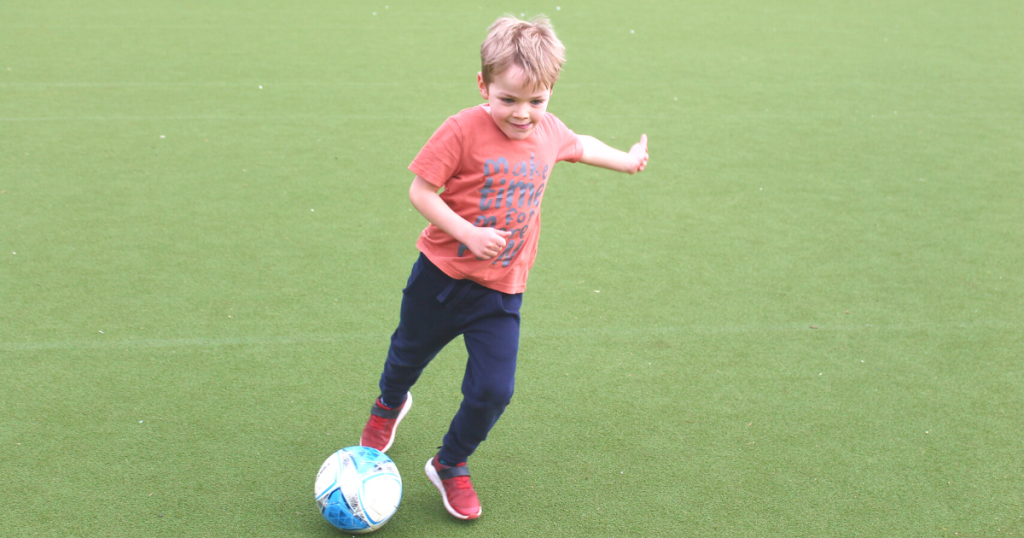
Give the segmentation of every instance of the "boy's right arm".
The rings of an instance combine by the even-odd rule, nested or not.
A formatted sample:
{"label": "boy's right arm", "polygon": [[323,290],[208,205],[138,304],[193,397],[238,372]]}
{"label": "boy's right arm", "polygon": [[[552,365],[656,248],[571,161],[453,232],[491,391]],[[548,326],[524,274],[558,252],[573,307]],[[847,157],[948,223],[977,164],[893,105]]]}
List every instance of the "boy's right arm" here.
{"label": "boy's right arm", "polygon": [[638,143],[634,144],[628,152],[624,152],[609,146],[594,137],[585,135],[579,135],[580,142],[583,146],[583,154],[579,162],[590,165],[632,174],[644,170],[648,161],[647,137],[644,133]]}
{"label": "boy's right arm", "polygon": [[506,239],[512,233],[489,227],[476,227],[454,212],[437,194],[439,188],[417,175],[413,181],[409,192],[410,200],[415,208],[430,222],[453,237],[468,248],[478,259],[489,259],[500,253],[506,245]]}

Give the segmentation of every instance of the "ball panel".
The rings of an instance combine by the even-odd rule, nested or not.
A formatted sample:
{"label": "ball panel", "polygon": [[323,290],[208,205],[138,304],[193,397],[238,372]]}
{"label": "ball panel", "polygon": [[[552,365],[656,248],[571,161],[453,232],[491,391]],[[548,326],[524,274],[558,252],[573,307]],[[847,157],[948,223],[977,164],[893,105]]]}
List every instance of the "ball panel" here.
{"label": "ball panel", "polygon": [[345,501],[341,493],[340,489],[334,489],[326,498],[326,502],[322,511],[324,518],[334,526],[341,530],[349,532],[370,531],[369,524],[354,515]]}
{"label": "ball panel", "polygon": [[339,483],[341,492],[352,516],[363,522],[367,527],[373,523],[365,515],[361,498],[361,491],[362,473],[357,469],[362,465],[361,458],[356,454],[345,449],[341,452],[341,464],[339,470]]}
{"label": "ball panel", "polygon": [[315,483],[315,498],[319,500],[327,495],[337,484],[338,454],[336,453],[330,456],[321,466],[317,475]]}
{"label": "ball panel", "polygon": [[401,480],[397,475],[389,473],[378,473],[370,476],[364,480],[361,503],[369,520],[374,524],[383,523],[394,514],[400,503],[402,488]]}

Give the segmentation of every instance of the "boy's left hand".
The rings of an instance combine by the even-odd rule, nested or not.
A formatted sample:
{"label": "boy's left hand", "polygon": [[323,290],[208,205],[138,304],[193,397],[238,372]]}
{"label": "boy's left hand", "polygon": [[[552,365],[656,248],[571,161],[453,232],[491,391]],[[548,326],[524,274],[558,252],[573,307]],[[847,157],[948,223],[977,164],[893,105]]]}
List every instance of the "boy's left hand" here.
{"label": "boy's left hand", "polygon": [[631,166],[629,172],[631,174],[644,170],[648,161],[647,135],[643,134],[639,142],[633,145],[628,153],[632,157],[636,159],[636,167]]}

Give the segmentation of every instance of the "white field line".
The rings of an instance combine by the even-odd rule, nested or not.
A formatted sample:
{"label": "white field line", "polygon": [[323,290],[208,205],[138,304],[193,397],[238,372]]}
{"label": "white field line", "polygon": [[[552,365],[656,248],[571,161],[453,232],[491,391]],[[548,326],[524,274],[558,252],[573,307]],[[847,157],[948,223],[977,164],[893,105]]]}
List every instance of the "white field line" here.
{"label": "white field line", "polygon": [[[898,324],[856,324],[834,325],[797,323],[781,325],[752,325],[686,326],[614,329],[606,328],[548,329],[532,330],[524,327],[520,339],[561,338],[576,336],[597,336],[605,338],[696,335],[737,334],[767,332],[774,333],[814,333],[921,332],[931,333],[985,329],[1024,331],[1024,324],[1000,321],[918,323]],[[357,340],[387,342],[391,332],[375,334],[365,333],[355,334],[271,336],[263,337],[203,337],[156,339],[97,338],[46,342],[0,343],[0,351],[14,352],[71,349],[142,348],[174,348],[240,346],[327,344],[340,344]]]}
{"label": "white field line", "polygon": [[330,116],[309,114],[309,115],[271,116],[90,116],[68,117],[0,117],[0,121],[9,122],[60,122],[83,121],[192,121],[298,121],[321,120],[393,120],[414,119],[435,120],[442,116],[355,115],[344,115]]}
{"label": "white field line", "polygon": [[[65,116],[43,117],[0,117],[0,122],[60,122],[177,121],[304,121],[317,120],[334,121],[357,120],[400,120],[434,120],[443,119],[443,115],[370,115],[348,114],[330,116],[326,115],[307,114],[303,115],[273,116]],[[793,120],[803,122],[817,122],[824,119],[835,120],[890,121],[910,120],[914,121],[977,120],[1002,120],[1009,119],[1024,120],[1024,117],[1011,114],[922,114],[909,113],[897,116],[882,113],[866,116],[829,115],[754,114],[713,116],[683,113],[669,116],[636,114],[624,115],[601,115],[605,119],[638,119],[668,121],[677,121],[682,118],[696,119],[700,118],[735,121],[746,121],[757,119]]]}

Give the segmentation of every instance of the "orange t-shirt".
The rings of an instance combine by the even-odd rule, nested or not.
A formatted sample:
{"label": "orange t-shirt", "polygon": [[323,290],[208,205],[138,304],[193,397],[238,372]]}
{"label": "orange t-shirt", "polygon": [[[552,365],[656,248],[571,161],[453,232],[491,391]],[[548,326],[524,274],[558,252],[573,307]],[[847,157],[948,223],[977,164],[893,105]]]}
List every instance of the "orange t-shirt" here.
{"label": "orange t-shirt", "polygon": [[479,260],[453,237],[433,224],[428,225],[420,235],[416,247],[451,278],[471,280],[491,289],[507,293],[524,292],[529,271],[535,259],[540,229],[540,210],[546,184],[555,163],[561,161],[577,162],[582,157],[583,147],[579,137],[549,112],[525,140],[510,140],[493,121],[485,104],[464,110],[447,119],[429,140],[409,166],[411,171],[437,187],[445,187],[440,197],[453,211],[472,224],[512,232],[503,251],[492,259]]}

